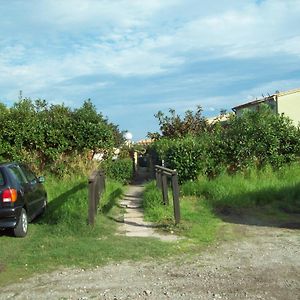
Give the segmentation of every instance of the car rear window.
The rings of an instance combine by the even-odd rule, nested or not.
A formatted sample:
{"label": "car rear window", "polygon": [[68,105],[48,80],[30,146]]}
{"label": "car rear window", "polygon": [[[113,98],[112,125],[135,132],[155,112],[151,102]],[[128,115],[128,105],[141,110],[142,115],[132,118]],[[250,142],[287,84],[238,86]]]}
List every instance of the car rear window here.
{"label": "car rear window", "polygon": [[0,186],[3,186],[4,184],[4,178],[2,173],[0,170]]}
{"label": "car rear window", "polygon": [[20,170],[17,166],[9,166],[9,170],[12,175],[16,181],[20,184],[22,184],[26,183],[26,179],[25,178],[22,174]]}

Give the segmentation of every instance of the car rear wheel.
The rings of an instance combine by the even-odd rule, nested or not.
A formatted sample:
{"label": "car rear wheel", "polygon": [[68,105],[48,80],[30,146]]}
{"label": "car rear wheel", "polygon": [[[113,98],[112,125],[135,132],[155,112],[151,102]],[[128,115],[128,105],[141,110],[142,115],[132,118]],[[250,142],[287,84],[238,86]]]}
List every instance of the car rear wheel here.
{"label": "car rear wheel", "polygon": [[22,208],[19,220],[18,221],[17,225],[14,229],[14,235],[17,237],[25,237],[27,233],[28,229],[28,219],[26,211],[24,208]]}

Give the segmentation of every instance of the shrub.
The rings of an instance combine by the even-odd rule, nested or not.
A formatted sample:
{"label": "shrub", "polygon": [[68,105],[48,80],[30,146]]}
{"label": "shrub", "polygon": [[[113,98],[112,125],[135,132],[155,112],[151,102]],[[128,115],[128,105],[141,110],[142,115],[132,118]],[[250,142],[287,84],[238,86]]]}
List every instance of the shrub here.
{"label": "shrub", "polygon": [[74,110],[62,104],[50,105],[44,100],[21,99],[8,109],[4,104],[0,103],[0,160],[15,160],[27,162],[34,165],[38,165],[40,169],[46,168],[56,174],[60,174],[66,166],[66,164],[70,157],[80,155],[82,159],[88,151],[96,152],[100,150],[109,154],[115,146],[122,142],[122,135],[117,126],[111,123],[98,112],[90,100],[85,101],[81,107]]}
{"label": "shrub", "polygon": [[[158,120],[161,132],[162,132],[162,137],[175,138],[179,138],[188,135],[196,135],[200,132],[206,132],[208,128],[208,124],[206,119],[202,115],[202,107],[198,105],[196,112],[189,110],[185,112],[184,117],[179,116],[174,109],[169,109],[170,116],[164,114],[163,112],[159,111],[155,116]],[[155,132],[156,133],[148,133],[148,137],[156,139],[161,137],[160,133]]]}
{"label": "shrub", "polygon": [[181,183],[188,180],[194,180],[200,175],[207,175],[211,177],[221,172],[224,160],[224,151],[222,150],[220,140],[217,134],[213,135],[207,132],[202,134],[201,136],[187,136],[180,139],[168,139],[164,138],[154,143],[152,147],[152,152],[156,152],[161,160],[165,160],[165,166],[172,169],[176,169]]}
{"label": "shrub", "polygon": [[151,151],[154,157],[158,156],[160,160],[165,160],[165,166],[174,169],[178,171],[179,179],[181,183],[188,180],[193,180],[202,175],[206,175],[211,178],[226,171],[235,172],[239,170],[245,170],[253,166],[260,168],[266,165],[270,165],[275,168],[279,168],[286,164],[297,160],[300,153],[300,131],[298,127],[293,126],[291,120],[284,116],[279,116],[272,113],[268,107],[262,106],[259,111],[247,111],[240,117],[232,116],[226,125],[216,124],[205,131],[201,130],[197,134],[183,136],[179,138],[162,137],[151,146]]}
{"label": "shrub", "polygon": [[133,176],[133,163],[131,159],[129,158],[124,158],[122,159],[113,160],[109,161],[105,161],[102,165],[105,171],[107,176],[112,179],[124,183],[124,184],[130,182]]}
{"label": "shrub", "polygon": [[280,116],[273,114],[267,106],[261,105],[259,112],[247,110],[241,117],[232,117],[226,130],[224,130],[223,136],[225,143],[225,148],[227,159],[227,163],[235,169],[242,169],[253,165],[260,166],[270,164],[275,167],[281,167],[283,164],[295,161],[300,152],[300,133],[299,129],[292,125],[291,120],[282,115]]}

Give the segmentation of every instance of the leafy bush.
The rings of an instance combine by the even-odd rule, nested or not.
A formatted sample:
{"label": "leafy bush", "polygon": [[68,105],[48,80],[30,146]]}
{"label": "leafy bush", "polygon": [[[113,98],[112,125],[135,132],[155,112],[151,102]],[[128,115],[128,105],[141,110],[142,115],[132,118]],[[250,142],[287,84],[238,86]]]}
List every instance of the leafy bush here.
{"label": "leafy bush", "polygon": [[156,141],[151,147],[151,152],[158,156],[160,160],[164,160],[167,167],[178,170],[180,183],[189,180],[193,180],[202,175],[206,175],[211,178],[226,171],[235,172],[239,170],[244,170],[253,166],[261,168],[266,165],[270,165],[275,168],[279,168],[286,164],[297,160],[300,153],[300,132],[299,128],[295,127],[287,117],[275,115],[267,107],[262,106],[258,112],[254,111],[247,111],[240,117],[232,116],[225,125],[217,124],[205,131],[201,130],[196,134],[183,136],[180,138],[173,138],[163,137]]}
{"label": "leafy bush", "polygon": [[194,180],[200,175],[207,175],[211,177],[221,172],[225,160],[223,150],[220,145],[218,136],[207,133],[203,133],[202,135],[197,137],[189,136],[179,139],[168,139],[164,138],[154,143],[152,147],[152,151],[156,152],[161,160],[165,160],[165,166],[172,169],[176,169],[181,183],[187,180]]}
{"label": "leafy bush", "polygon": [[0,103],[0,159],[5,160],[15,160],[27,162],[33,165],[38,165],[40,169],[48,168],[56,174],[60,174],[66,166],[70,156],[80,156],[82,160],[85,156],[88,160],[87,152],[95,152],[100,150],[109,156],[112,151],[113,147],[118,146],[122,140],[122,135],[117,126],[109,122],[101,114],[97,112],[95,107],[90,100],[85,101],[81,107],[73,110],[63,104],[50,105],[44,100],[39,100],[33,101],[29,99],[22,99],[9,108]]}
{"label": "leafy bush", "polygon": [[124,184],[130,182],[133,176],[133,163],[131,159],[129,158],[125,158],[121,159],[114,160],[108,161],[104,161],[103,166],[107,176],[112,179],[124,183]]}
{"label": "leafy bush", "polygon": [[299,129],[292,125],[291,120],[286,117],[273,114],[267,106],[261,105],[259,112],[246,110],[241,117],[232,117],[227,128],[223,133],[223,138],[225,142],[225,149],[227,158],[227,162],[233,169],[242,169],[253,165],[260,166],[269,164],[275,167],[281,167],[283,164],[295,161],[300,152],[300,133]]}
{"label": "leafy bush", "polygon": [[207,131],[208,127],[208,123],[206,119],[202,115],[202,107],[198,106],[195,114],[192,110],[187,110],[183,118],[178,115],[174,109],[169,109],[170,116],[165,115],[163,112],[159,111],[155,116],[158,120],[160,128],[162,135],[156,132],[154,133],[148,133],[149,138],[157,139],[161,137],[175,138],[179,138],[188,135],[196,135],[200,133],[198,132],[203,132]]}

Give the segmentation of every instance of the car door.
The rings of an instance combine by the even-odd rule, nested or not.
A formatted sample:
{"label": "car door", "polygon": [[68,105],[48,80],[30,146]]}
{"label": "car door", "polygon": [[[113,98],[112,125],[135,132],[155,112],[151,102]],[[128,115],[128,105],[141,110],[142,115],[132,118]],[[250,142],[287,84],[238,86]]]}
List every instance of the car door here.
{"label": "car door", "polygon": [[28,189],[30,190],[30,194],[32,206],[33,208],[33,214],[34,216],[41,212],[45,204],[45,191],[43,186],[39,181],[35,174],[25,165],[20,164],[19,167],[26,178],[27,182]]}

